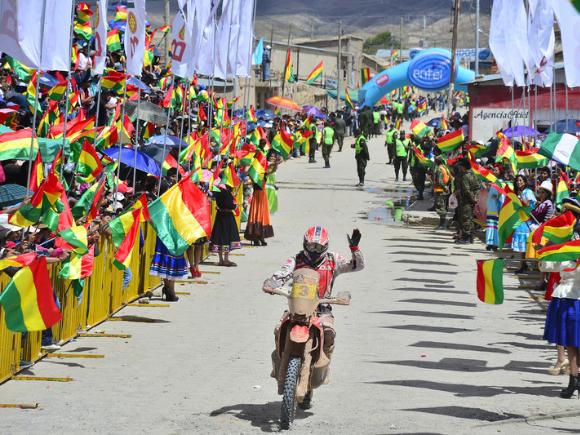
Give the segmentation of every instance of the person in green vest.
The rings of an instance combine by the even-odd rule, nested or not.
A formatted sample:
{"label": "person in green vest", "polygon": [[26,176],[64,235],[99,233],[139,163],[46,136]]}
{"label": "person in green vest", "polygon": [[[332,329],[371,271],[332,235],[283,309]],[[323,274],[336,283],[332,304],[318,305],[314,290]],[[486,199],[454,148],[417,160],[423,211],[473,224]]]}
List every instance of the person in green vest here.
{"label": "person in green vest", "polygon": [[411,142],[410,139],[405,137],[405,131],[401,130],[398,135],[398,137],[395,142],[395,156],[394,165],[396,180],[394,181],[399,181],[399,173],[402,168],[403,181],[407,181],[406,180],[408,165],[408,153],[411,146]]}
{"label": "person in green vest", "polygon": [[403,119],[404,111],[404,105],[401,101],[393,103],[393,106],[395,110],[395,119]]}
{"label": "person in green vest", "polygon": [[355,143],[351,146],[355,151],[355,158],[357,166],[357,171],[359,179],[359,183],[355,187],[360,187],[364,186],[364,181],[366,170],[367,163],[370,159],[368,148],[364,134],[360,131],[357,130],[355,133]]}
{"label": "person in green vest", "polygon": [[373,135],[380,135],[380,124],[381,116],[379,111],[375,108],[374,109],[372,114],[373,120]]}
{"label": "person in green vest", "polygon": [[385,145],[387,149],[389,161],[386,163],[391,165],[395,156],[395,147],[396,135],[397,131],[394,124],[390,124],[390,126],[386,133]]}
{"label": "person in green vest", "polygon": [[322,133],[322,143],[323,141],[322,149],[322,153],[325,163],[325,168],[330,168],[329,160],[332,149],[334,143],[335,135],[334,130],[329,123],[326,123]]}

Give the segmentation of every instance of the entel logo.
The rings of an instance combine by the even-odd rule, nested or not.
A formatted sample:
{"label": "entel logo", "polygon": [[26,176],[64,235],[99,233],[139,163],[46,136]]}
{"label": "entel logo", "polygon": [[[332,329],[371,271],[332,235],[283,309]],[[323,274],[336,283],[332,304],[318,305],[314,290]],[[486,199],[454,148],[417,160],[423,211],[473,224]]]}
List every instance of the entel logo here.
{"label": "entel logo", "polygon": [[450,66],[451,62],[449,57],[439,53],[426,53],[419,55],[412,60],[408,68],[408,78],[411,83],[421,89],[439,89],[448,85],[450,77]]}
{"label": "entel logo", "polygon": [[389,81],[389,77],[388,74],[386,74],[379,76],[376,80],[376,84],[380,87],[381,87],[385,86],[388,82]]}

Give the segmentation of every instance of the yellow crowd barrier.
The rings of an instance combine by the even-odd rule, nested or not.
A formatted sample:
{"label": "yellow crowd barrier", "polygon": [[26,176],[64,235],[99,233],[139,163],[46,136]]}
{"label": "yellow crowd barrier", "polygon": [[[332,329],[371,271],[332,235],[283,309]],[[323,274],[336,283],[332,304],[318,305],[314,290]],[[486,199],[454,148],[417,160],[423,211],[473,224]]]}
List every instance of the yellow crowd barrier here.
{"label": "yellow crowd barrier", "polygon": [[[49,267],[52,283],[61,305],[62,320],[52,327],[54,341],[65,342],[77,336],[80,332],[106,320],[116,312],[148,291],[160,286],[160,279],[149,274],[149,268],[155,249],[156,235],[152,225],[143,222],[141,229],[144,244],[135,242],[130,268],[132,273],[132,278],[127,288],[123,289],[123,272],[114,267],[112,263],[115,251],[110,238],[103,236],[96,245],[93,272],[86,280],[80,300],[75,296],[71,280],[58,279],[59,263]],[[42,332],[31,332],[24,334],[11,332],[6,327],[3,310],[0,305],[0,384],[8,379],[20,370],[21,360],[34,362],[44,356],[41,347]],[[240,185],[234,195],[240,207],[243,202],[243,190]],[[11,279],[3,273],[0,277],[0,289],[4,289]],[[212,223],[215,216],[216,210],[215,201],[211,201]],[[210,254],[205,246],[204,257]],[[240,229],[240,216],[236,220]]]}
{"label": "yellow crowd barrier", "polygon": [[[77,336],[81,332],[105,320],[124,306],[144,293],[157,287],[161,282],[158,278],[149,275],[149,268],[154,252],[156,236],[154,230],[148,223],[142,224],[143,246],[136,241],[130,267],[133,277],[127,288],[122,289],[123,273],[113,266],[112,261],[115,250],[109,237],[102,237],[96,247],[93,273],[85,282],[84,291],[79,299],[75,296],[71,281],[58,278],[59,264],[49,267],[54,289],[61,305],[62,320],[52,327],[53,336],[56,341],[67,341]],[[24,334],[11,332],[5,327],[4,312],[0,308],[0,382],[7,380],[20,370],[20,360],[36,361],[43,356],[41,349],[42,332],[32,332]],[[11,279],[4,273],[0,278],[0,288],[4,289]]]}

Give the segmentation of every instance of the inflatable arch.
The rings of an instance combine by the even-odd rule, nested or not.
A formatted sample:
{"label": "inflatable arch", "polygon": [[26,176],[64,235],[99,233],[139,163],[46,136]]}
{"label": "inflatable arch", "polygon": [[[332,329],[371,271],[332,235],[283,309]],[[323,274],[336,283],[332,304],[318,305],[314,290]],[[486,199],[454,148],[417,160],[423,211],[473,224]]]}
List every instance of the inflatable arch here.
{"label": "inflatable arch", "polygon": [[[367,106],[371,107],[385,95],[395,89],[405,86],[414,86],[423,90],[435,91],[446,88],[450,81],[450,74],[451,54],[448,50],[434,48],[421,51],[410,60],[384,70],[376,75],[360,89],[358,95],[359,99],[358,104],[362,107]],[[457,62],[455,68],[456,74],[455,85],[464,85],[473,81],[476,74],[471,70],[460,67]]]}

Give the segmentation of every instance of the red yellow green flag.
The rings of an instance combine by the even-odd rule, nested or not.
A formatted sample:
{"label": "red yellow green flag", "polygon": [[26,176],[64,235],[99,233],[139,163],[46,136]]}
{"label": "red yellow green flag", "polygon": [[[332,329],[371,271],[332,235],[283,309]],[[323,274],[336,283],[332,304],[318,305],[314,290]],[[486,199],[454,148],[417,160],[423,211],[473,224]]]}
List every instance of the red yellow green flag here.
{"label": "red yellow green flag", "polygon": [[558,244],[566,242],[572,239],[576,219],[571,211],[567,211],[559,216],[554,217],[543,223],[533,231],[532,236],[532,241],[534,245],[540,245],[542,242],[542,237],[544,237],[554,244]]}
{"label": "red yellow green flag", "polygon": [[540,149],[531,149],[523,151],[516,151],[517,169],[533,169],[542,167],[547,165],[549,159],[539,154],[538,151]]}
{"label": "red yellow green flag", "polygon": [[40,152],[38,152],[33,164],[31,174],[29,185],[29,189],[33,192],[36,192],[42,183],[44,179],[44,174],[43,165]]}
{"label": "red yellow green flag", "polygon": [[561,205],[563,200],[570,197],[570,193],[568,188],[567,177],[564,176],[564,174],[561,174],[558,183],[556,187],[555,202],[556,205],[559,206]]}
{"label": "red yellow green flag", "polygon": [[267,161],[264,155],[260,151],[256,151],[254,158],[248,169],[248,175],[253,182],[259,186],[263,187],[264,178],[268,165]]}
{"label": "red yellow green flag", "polygon": [[[32,129],[29,128],[23,129],[12,132],[8,132],[0,134],[0,161],[13,159],[22,160],[28,160],[30,157],[30,153]],[[33,156],[35,156],[38,151],[38,143],[36,137],[32,141],[33,146],[32,148]]]}
{"label": "red yellow green flag", "polygon": [[151,218],[151,222],[158,236],[169,252],[173,255],[181,255],[195,241],[210,234],[211,226],[210,208],[204,193],[196,186],[190,178],[186,177],[168,190],[159,198],[149,205],[149,211]]}
{"label": "red yellow green flag", "polygon": [[580,239],[559,244],[551,245],[537,251],[539,261],[545,261],[563,262],[566,261],[577,261],[580,257]]}
{"label": "red yellow green flag", "polygon": [[[64,279],[77,280],[86,278],[92,275],[94,263],[94,245],[90,247],[88,254],[83,254],[83,255],[72,252],[68,259],[63,262],[58,277]],[[74,287],[75,295],[79,295],[82,288],[78,290]]]}
{"label": "red yellow green flag", "polygon": [[61,231],[57,234],[65,241],[67,246],[76,253],[82,255],[86,254],[88,251],[88,235],[86,226],[74,225]]}
{"label": "red yellow green flag", "polygon": [[411,128],[413,135],[420,138],[427,136],[431,133],[431,129],[423,122],[422,121],[419,121]]}
{"label": "red yellow green flag", "polygon": [[107,48],[107,52],[111,52],[120,51],[122,50],[122,47],[119,35],[119,31],[118,29],[114,29],[107,32],[106,44]]}
{"label": "red yellow green flag", "polygon": [[92,183],[102,172],[103,168],[101,160],[97,154],[95,148],[85,138],[77,163],[77,172],[83,175],[85,182]]}
{"label": "red yellow green flag", "polygon": [[291,51],[289,47],[287,50],[286,62],[285,64],[284,77],[284,81],[287,82],[291,82],[292,80],[292,60]]}
{"label": "red yellow green flag", "polygon": [[348,88],[346,88],[345,91],[345,102],[348,108],[353,109],[355,108],[349,93]]}
{"label": "red yellow green flag", "polygon": [[272,149],[279,153],[284,159],[287,159],[292,151],[294,143],[292,135],[285,130],[284,126],[282,126],[277,133],[274,138],[272,142]]}
{"label": "red yellow green flag", "polygon": [[149,221],[151,220],[148,207],[146,194],[142,194],[137,200],[130,208],[130,210],[142,209],[141,210],[142,212],[140,221],[142,222]]}
{"label": "red yellow green flag", "polygon": [[463,129],[459,129],[455,131],[441,137],[437,141],[437,147],[443,152],[448,152],[452,151],[456,148],[463,142],[464,138]]}
{"label": "red yellow green flag", "polygon": [[23,268],[16,273],[8,285],[0,295],[0,303],[3,307],[6,325],[9,330],[17,332],[44,331],[61,320],[62,316],[54,300],[51,282],[48,272],[45,257],[38,257],[38,259],[28,266]]}
{"label": "red yellow green flag", "polygon": [[49,173],[48,177],[45,179],[28,203],[24,204],[20,209],[10,216],[9,220],[9,224],[25,227],[33,225],[39,221],[45,215],[48,210],[52,209],[59,213],[63,211],[64,207],[60,200],[62,191],[64,193],[64,188],[54,175]]}
{"label": "red yellow green flag", "polygon": [[500,162],[507,161],[510,165],[513,173],[516,174],[517,172],[517,158],[513,147],[507,137],[500,133],[499,135],[500,143],[498,146],[496,157],[496,162]]}
{"label": "red yellow green flag", "polygon": [[504,259],[493,259],[491,260],[477,260],[477,291],[478,299],[483,302],[489,304],[502,304],[504,299],[503,282]]}
{"label": "red yellow green flag", "polygon": [[323,61],[321,61],[312,71],[308,76],[306,80],[307,85],[308,84],[312,84],[317,80],[322,77],[322,75],[324,71]]}
{"label": "red yellow green flag", "polygon": [[113,263],[118,269],[123,270],[127,268],[130,264],[135,243],[139,231],[142,209],[138,208],[127,212],[112,220],[109,224],[114,245],[117,248],[114,256]]}
{"label": "red yellow green flag", "polygon": [[487,181],[493,183],[497,183],[497,177],[489,170],[481,166],[474,161],[470,159],[470,164],[472,169],[476,176],[482,180],[483,181]]}
{"label": "red yellow green flag", "polygon": [[526,221],[529,216],[529,208],[524,206],[514,192],[508,189],[504,191],[499,188],[500,192],[505,194],[505,199],[501,209],[500,210],[498,220],[498,229],[499,247],[501,250],[504,246],[506,241],[520,223]]}
{"label": "red yellow green flag", "polygon": [[361,86],[362,86],[368,82],[371,79],[370,68],[366,67],[362,67],[364,68],[361,68]]}

